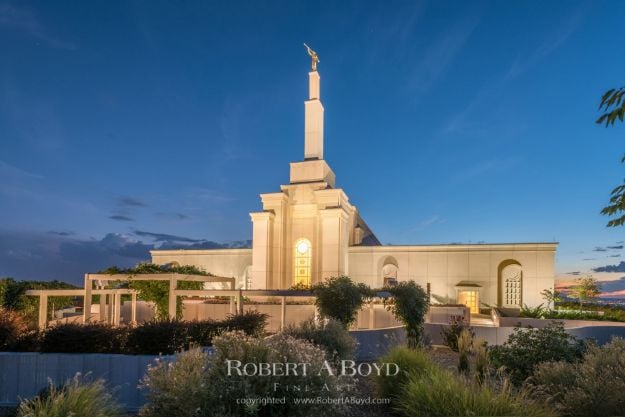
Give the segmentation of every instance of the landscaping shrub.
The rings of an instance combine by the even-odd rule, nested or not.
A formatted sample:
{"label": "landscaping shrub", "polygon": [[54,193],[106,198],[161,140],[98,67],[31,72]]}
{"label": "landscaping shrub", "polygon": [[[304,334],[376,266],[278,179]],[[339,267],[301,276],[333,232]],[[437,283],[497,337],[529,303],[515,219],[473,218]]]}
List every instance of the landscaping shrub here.
{"label": "landscaping shrub", "polygon": [[11,348],[16,345],[21,336],[27,332],[27,325],[19,314],[14,311],[0,308],[0,350],[6,350]]}
{"label": "landscaping shrub", "polygon": [[23,401],[19,406],[17,412],[17,417],[66,417],[70,416],[83,417],[119,417],[124,416],[123,410],[107,390],[102,380],[91,382],[86,382],[78,375],[58,389],[52,383],[46,392],[30,400]]}
{"label": "landscaping shrub", "polygon": [[494,346],[491,350],[491,360],[496,367],[504,366],[510,374],[513,383],[519,384],[532,374],[536,365],[543,362],[558,360],[573,362],[581,358],[586,346],[584,342],[566,333],[562,323],[554,322],[542,329],[528,328],[515,328],[507,341],[502,346]]}
{"label": "landscaping shrub", "polygon": [[395,398],[401,395],[401,389],[408,381],[410,375],[414,375],[421,376],[422,374],[431,372],[436,365],[432,362],[427,353],[421,350],[404,347],[395,347],[385,355],[379,358],[378,362],[383,363],[395,363],[399,368],[399,374],[392,376],[381,375],[375,377],[375,380],[378,392],[381,398]]}
{"label": "landscaping shrub", "polygon": [[386,304],[388,310],[392,312],[395,317],[405,325],[406,329],[408,345],[409,347],[416,348],[423,343],[423,324],[429,303],[427,294],[421,286],[412,281],[404,281],[392,286],[384,288],[394,297]]}
{"label": "landscaping shrub", "polygon": [[146,393],[147,402],[138,415],[142,417],[199,417],[207,414],[207,410],[210,410],[212,400],[209,395],[210,390],[206,385],[207,381],[206,374],[208,367],[208,354],[198,348],[194,348],[181,354],[177,355],[174,363],[170,366],[168,361],[157,359],[156,364],[148,368],[147,374],[143,379],[140,386]]}
{"label": "landscaping shrub", "polygon": [[[163,361],[150,368],[141,385],[147,389],[148,404],[139,412],[141,417],[154,417],[175,416],[188,417],[253,415],[260,416],[288,416],[333,415],[342,410],[341,406],[314,404],[295,404],[293,400],[297,398],[337,397],[342,394],[338,377],[320,371],[325,361],[324,351],[308,342],[283,334],[279,334],[267,340],[249,337],[240,332],[230,332],[214,338],[214,355],[208,356],[196,349],[180,354],[174,363],[168,364]],[[227,360],[244,363],[300,363],[305,362],[310,364],[306,375],[290,376],[250,376],[240,375],[235,371],[228,375]],[[261,399],[266,397],[285,398],[285,404],[237,403],[237,399]],[[303,387],[299,391],[294,386]],[[323,389],[326,383],[329,390]]]}
{"label": "landscaping shrub", "polygon": [[530,401],[523,393],[515,394],[508,384],[504,384],[498,390],[486,384],[467,383],[464,379],[435,366],[431,371],[420,375],[411,374],[398,397],[399,411],[407,417],[489,416],[507,416],[544,417],[556,415],[546,405],[538,404]]}
{"label": "landscaping shrub", "polygon": [[531,307],[524,304],[520,311],[520,317],[533,318],[540,318],[544,316],[550,311],[543,307],[543,303],[535,307]]}
{"label": "landscaping shrub", "polygon": [[50,327],[43,331],[41,335],[40,352],[53,352],[76,353],[86,352],[91,353],[117,353],[122,351],[127,335],[127,329],[122,327],[116,328],[103,324],[90,323],[86,324],[67,323],[56,326]]}
{"label": "landscaping shrub", "polygon": [[342,323],[344,327],[348,327],[355,321],[357,312],[361,307],[363,303],[363,299],[362,286],[357,285],[347,276],[329,277],[326,281],[315,285],[312,288],[313,293],[316,297],[315,304],[321,315],[327,318],[332,318]]}
{"label": "landscaping shrub", "polygon": [[471,336],[475,335],[474,331],[467,324],[465,320],[459,319],[452,319],[448,326],[443,326],[441,330],[441,335],[443,339],[443,343],[452,349],[453,351],[458,352],[458,339],[464,330],[470,332]]}
{"label": "landscaping shrub", "polygon": [[171,354],[188,349],[193,346],[211,346],[214,337],[226,331],[243,331],[246,335],[257,336],[263,334],[268,315],[254,311],[249,311],[238,315],[230,315],[223,321],[206,320],[189,322],[169,319],[147,322],[130,330],[127,341],[125,351],[132,354]]}
{"label": "landscaping shrub", "polygon": [[242,331],[246,334],[252,336],[259,336],[263,335],[269,315],[254,310],[250,310],[240,314],[232,315],[228,315],[222,326],[228,331]]}
{"label": "landscaping shrub", "polygon": [[625,339],[615,338],[603,347],[591,346],[585,354],[582,361],[574,363],[561,362],[547,362],[538,365],[532,378],[527,381],[536,397],[541,398],[551,404],[564,416],[577,417],[611,416],[622,415],[625,408],[625,358]]}
{"label": "landscaping shrub", "polygon": [[284,333],[296,338],[306,340],[324,349],[329,360],[336,361],[353,359],[356,346],[356,342],[342,324],[332,319],[325,323],[310,319],[303,322],[298,326],[289,326],[285,328]]}
{"label": "landscaping shrub", "polygon": [[[163,319],[146,322],[130,330],[128,336],[124,351],[131,354],[150,354],[154,355],[163,354],[172,354],[182,350],[188,350],[191,344],[200,344],[189,337],[189,328],[192,326],[197,328],[201,322],[192,322],[190,323],[178,320]],[[208,329],[212,324],[216,330],[217,326],[211,322],[204,322]],[[201,333],[196,330],[196,334]]]}

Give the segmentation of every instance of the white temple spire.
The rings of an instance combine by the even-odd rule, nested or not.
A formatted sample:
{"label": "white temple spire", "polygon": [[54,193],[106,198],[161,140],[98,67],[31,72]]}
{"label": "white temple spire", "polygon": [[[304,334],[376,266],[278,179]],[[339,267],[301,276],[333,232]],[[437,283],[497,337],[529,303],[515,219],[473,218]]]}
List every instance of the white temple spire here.
{"label": "white temple spire", "polygon": [[323,159],[323,129],[324,109],[320,99],[320,77],[318,71],[309,71],[309,99],[305,103],[305,160],[314,159]]}

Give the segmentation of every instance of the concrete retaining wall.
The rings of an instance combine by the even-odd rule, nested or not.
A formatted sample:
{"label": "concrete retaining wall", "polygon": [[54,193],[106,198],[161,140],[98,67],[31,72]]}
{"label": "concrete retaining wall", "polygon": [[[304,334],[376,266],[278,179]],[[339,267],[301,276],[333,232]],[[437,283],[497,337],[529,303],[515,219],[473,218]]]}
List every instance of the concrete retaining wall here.
{"label": "concrete retaining wall", "polygon": [[[20,400],[35,396],[49,385],[49,380],[58,385],[74,377],[77,372],[86,375],[93,379],[105,379],[119,401],[129,410],[136,410],[146,402],[143,393],[137,387],[146,372],[148,365],[154,362],[156,356],[146,355],[95,354],[28,353],[13,352],[0,352],[0,406],[16,406]],[[163,360],[172,360],[175,356],[162,356]]]}

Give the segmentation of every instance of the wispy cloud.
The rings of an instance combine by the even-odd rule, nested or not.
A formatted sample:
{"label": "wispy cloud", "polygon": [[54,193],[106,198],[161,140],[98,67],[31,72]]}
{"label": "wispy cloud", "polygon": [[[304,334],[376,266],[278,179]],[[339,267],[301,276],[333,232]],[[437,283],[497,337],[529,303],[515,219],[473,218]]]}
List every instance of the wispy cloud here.
{"label": "wispy cloud", "polygon": [[157,212],[156,215],[163,218],[167,219],[182,220],[187,220],[191,218],[191,216],[178,212]]}
{"label": "wispy cloud", "polygon": [[519,55],[506,70],[498,77],[493,77],[488,80],[488,84],[477,93],[462,110],[458,111],[445,127],[443,131],[450,132],[466,131],[471,126],[467,122],[476,111],[486,106],[491,106],[497,97],[504,93],[506,85],[536,65],[543,59],[562,46],[581,24],[586,12],[586,6],[582,5],[573,11],[565,18],[556,25],[552,33],[540,44],[527,54]]}
{"label": "wispy cloud", "polygon": [[135,230],[133,233],[138,236],[143,237],[147,237],[152,239],[157,242],[169,241],[188,242],[192,243],[195,242],[200,242],[204,239],[197,239],[180,236],[168,234],[160,233],[149,232],[145,231]]}
{"label": "wispy cloud", "polygon": [[70,236],[75,235],[75,233],[71,231],[58,231],[52,230],[47,233],[51,235],[64,236]]}
{"label": "wispy cloud", "polygon": [[406,233],[411,233],[424,230],[433,225],[441,223],[444,223],[445,220],[439,215],[433,215],[419,222],[413,227],[407,230]]}
{"label": "wispy cloud", "polygon": [[117,214],[107,217],[110,219],[118,221],[128,221],[130,222],[135,221],[134,219],[125,215]]}
{"label": "wispy cloud", "polygon": [[4,161],[0,160],[0,180],[5,181],[13,180],[32,179],[43,179],[42,175],[24,170],[8,163]]}
{"label": "wispy cloud", "polygon": [[467,41],[479,23],[480,19],[476,16],[469,16],[453,27],[445,31],[443,35],[429,44],[424,53],[422,58],[416,65],[413,71],[411,85],[419,91],[423,92],[429,89],[444,75],[448,68]]}
{"label": "wispy cloud", "polygon": [[510,157],[506,158],[494,158],[480,161],[469,166],[464,169],[460,168],[457,173],[452,176],[451,180],[455,182],[461,182],[473,179],[486,174],[491,174],[495,172],[502,172],[511,169],[520,164],[521,160],[516,157]]}
{"label": "wispy cloud", "polygon": [[72,50],[77,49],[74,43],[63,40],[51,34],[39,19],[35,15],[32,11],[22,7],[18,7],[8,2],[4,2],[0,4],[0,27],[12,28],[33,38],[46,44],[51,47],[59,49]]}
{"label": "wispy cloud", "polygon": [[117,202],[119,206],[124,207],[147,207],[146,203],[136,198],[125,196],[127,197],[122,197],[118,198]]}

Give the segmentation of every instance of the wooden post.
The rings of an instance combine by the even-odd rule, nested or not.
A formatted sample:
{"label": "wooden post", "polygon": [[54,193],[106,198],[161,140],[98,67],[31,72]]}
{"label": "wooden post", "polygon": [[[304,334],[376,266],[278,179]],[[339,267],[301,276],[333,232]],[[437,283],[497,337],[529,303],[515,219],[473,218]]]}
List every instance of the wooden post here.
{"label": "wooden post", "polygon": [[281,299],[281,324],[280,329],[283,330],[285,326],[286,310],[286,296],[282,296]]}
{"label": "wooden post", "polygon": [[112,293],[106,295],[107,303],[107,324],[112,325],[113,325],[113,314],[114,310],[113,297]]}
{"label": "wooden post", "polygon": [[170,319],[172,320],[176,319],[176,307],[177,303],[175,291],[177,286],[177,281],[173,274],[171,274],[170,279],[169,293],[168,314]]}
{"label": "wooden post", "polygon": [[230,314],[234,314],[235,312],[235,298],[234,296],[230,296],[229,308],[229,312]]}
{"label": "wooden post", "polygon": [[116,291],[114,294],[114,301],[115,305],[114,310],[115,308],[114,321],[114,326],[119,326],[121,321],[121,294],[120,294]]}
{"label": "wooden post", "polygon": [[[100,308],[100,314],[99,321],[101,322],[105,322],[107,321],[106,302],[106,295],[104,294],[100,294],[100,300],[99,304]],[[103,289],[103,285],[101,288]]]}
{"label": "wooden post", "polygon": [[237,314],[243,314],[243,299],[242,292],[240,289],[237,296]]}
{"label": "wooden post", "polygon": [[47,328],[47,312],[48,296],[46,292],[44,292],[39,295],[39,303],[38,326],[40,330]]}
{"label": "wooden post", "polygon": [[85,274],[84,283],[84,287],[83,318],[83,323],[86,324],[90,322],[91,318],[92,293],[92,282],[89,277],[89,274]]}
{"label": "wooden post", "polygon": [[137,299],[137,295],[134,291],[131,295],[131,324],[134,325],[136,324],[136,315]]}

